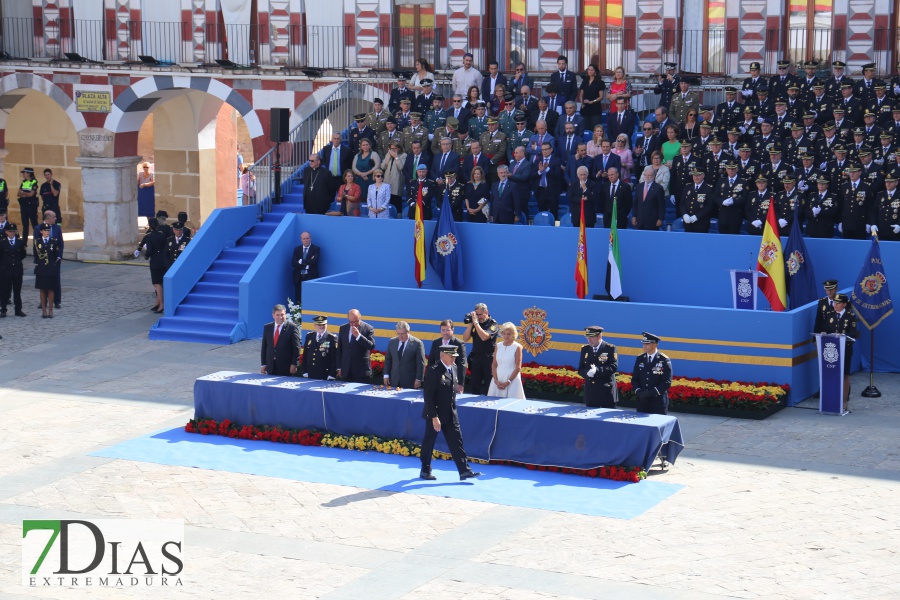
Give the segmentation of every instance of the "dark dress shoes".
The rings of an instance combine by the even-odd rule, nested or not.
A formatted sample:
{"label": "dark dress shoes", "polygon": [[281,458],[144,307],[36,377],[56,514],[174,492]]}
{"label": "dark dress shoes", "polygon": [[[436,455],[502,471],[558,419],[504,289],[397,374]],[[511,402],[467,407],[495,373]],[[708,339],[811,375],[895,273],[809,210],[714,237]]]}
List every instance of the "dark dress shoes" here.
{"label": "dark dress shoes", "polygon": [[480,472],[474,472],[470,469],[461,473],[460,474],[460,480],[463,481],[472,478],[476,478],[484,474]]}
{"label": "dark dress shoes", "polygon": [[432,471],[427,471],[421,470],[420,473],[419,477],[422,479],[427,480],[434,480],[438,479],[430,472]]}
{"label": "dark dress shoes", "polygon": [[26,317],[26,314],[22,311],[20,310],[15,312],[15,315],[19,317]]}

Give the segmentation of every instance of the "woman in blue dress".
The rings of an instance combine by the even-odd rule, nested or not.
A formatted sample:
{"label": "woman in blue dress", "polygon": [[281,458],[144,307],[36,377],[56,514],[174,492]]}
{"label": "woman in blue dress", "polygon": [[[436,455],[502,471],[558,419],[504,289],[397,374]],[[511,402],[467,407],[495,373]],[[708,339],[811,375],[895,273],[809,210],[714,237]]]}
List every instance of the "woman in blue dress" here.
{"label": "woman in blue dress", "polygon": [[376,152],[372,151],[372,147],[371,142],[365,138],[360,141],[360,151],[354,158],[352,165],[352,169],[355,176],[355,181],[360,187],[361,194],[359,198],[367,198],[368,188],[374,181],[373,175],[377,167],[380,163],[380,158]]}

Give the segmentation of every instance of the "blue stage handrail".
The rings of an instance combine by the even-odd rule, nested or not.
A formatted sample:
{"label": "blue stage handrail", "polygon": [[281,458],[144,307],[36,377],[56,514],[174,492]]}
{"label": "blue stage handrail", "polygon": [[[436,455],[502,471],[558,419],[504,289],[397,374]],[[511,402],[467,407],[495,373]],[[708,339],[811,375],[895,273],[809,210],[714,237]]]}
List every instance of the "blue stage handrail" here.
{"label": "blue stage handrail", "polygon": [[214,261],[224,249],[234,246],[239,238],[257,223],[257,209],[253,205],[213,210],[191,242],[165,275],[163,285],[166,316],[173,316],[176,308],[207,271]]}

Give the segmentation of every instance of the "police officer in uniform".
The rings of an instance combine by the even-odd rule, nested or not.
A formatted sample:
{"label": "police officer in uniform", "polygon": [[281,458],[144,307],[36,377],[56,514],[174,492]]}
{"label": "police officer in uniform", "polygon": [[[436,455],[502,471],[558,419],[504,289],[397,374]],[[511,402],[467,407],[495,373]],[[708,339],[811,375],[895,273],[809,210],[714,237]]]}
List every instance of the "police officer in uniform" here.
{"label": "police officer in uniform", "polygon": [[704,181],[706,172],[696,169],[691,172],[693,182],[683,187],[679,205],[679,211],[682,215],[685,232],[708,233],[710,225],[710,219],[715,209],[711,187]]}
{"label": "police officer in uniform", "polygon": [[427,368],[423,384],[424,406],[422,415],[425,420],[425,428],[420,457],[421,463],[420,478],[426,480],[435,480],[431,467],[432,454],[438,432],[443,431],[445,440],[458,470],[460,481],[481,476],[481,472],[474,472],[470,469],[462,438],[456,406],[456,399],[458,382],[455,362],[458,352],[455,345],[441,346],[441,361]]}
{"label": "police officer in uniform", "polygon": [[726,173],[717,183],[713,191],[713,198],[718,210],[719,234],[739,234],[744,217],[748,189],[748,184],[746,180],[738,176],[738,164],[731,159],[725,166]]}
{"label": "police officer in uniform", "polygon": [[834,299],[837,293],[838,280],[834,279],[830,279],[823,282],[823,286],[826,296],[818,300],[814,329],[814,333],[824,333],[826,330],[826,325],[829,313],[833,312],[833,305]]}
{"label": "police officer in uniform", "polygon": [[861,168],[857,165],[851,164],[847,169],[849,176],[849,181],[844,182],[841,186],[842,208],[839,220],[839,228],[845,239],[866,239],[868,233],[867,229],[874,200],[867,183],[861,180],[860,176]]}
{"label": "police officer in uniform", "polygon": [[876,123],[884,129],[891,126],[893,119],[894,102],[888,96],[886,88],[884,84],[879,84],[875,86],[875,98],[864,107],[877,115]]}
{"label": "police officer in uniform", "polygon": [[837,334],[843,334],[847,336],[844,359],[844,411],[849,413],[848,406],[850,387],[850,371],[854,340],[859,338],[859,333],[856,316],[846,307],[850,300],[846,294],[835,294],[832,312],[828,314],[824,333]]}
{"label": "police officer in uniform", "polygon": [[7,307],[12,299],[15,315],[21,317],[27,316],[22,310],[22,300],[21,293],[24,269],[23,261],[26,257],[26,241],[18,236],[16,223],[7,223],[3,230],[4,234],[0,239],[0,303],[0,318],[5,318],[7,314]]}
{"label": "police officer in uniform", "polygon": [[433,134],[439,129],[445,127],[448,113],[444,108],[444,99],[442,95],[433,95],[432,105],[425,115],[425,125],[427,130]]}
{"label": "police officer in uniform", "polygon": [[841,87],[845,84],[849,84],[852,88],[853,82],[850,78],[843,75],[844,70],[846,67],[846,63],[842,61],[832,61],[833,76],[825,82],[825,91],[827,95],[831,97],[835,104],[839,103],[841,99]]}
{"label": "police officer in uniform", "polygon": [[652,93],[660,95],[658,106],[664,107],[668,110],[675,91],[679,86],[679,78],[675,75],[676,63],[670,62],[665,62],[664,66],[667,73],[658,75],[658,82]]}
{"label": "police officer in uniform", "polygon": [[462,338],[464,342],[472,341],[472,350],[469,356],[469,365],[471,372],[471,391],[476,394],[483,395],[487,393],[492,377],[492,363],[499,327],[498,323],[490,317],[487,306],[483,302],[475,305],[475,310],[467,315],[464,321],[466,328]]}
{"label": "police officer in uniform", "polygon": [[616,373],[618,368],[616,346],[602,340],[603,328],[598,326],[590,326],[585,329],[585,335],[589,343],[583,346],[581,350],[578,371],[584,380],[584,402],[587,407],[615,408],[617,399]]}
{"label": "police officer in uniform", "polygon": [[39,221],[38,216],[38,200],[39,184],[34,175],[34,171],[32,167],[24,167],[21,172],[23,179],[18,192],[18,196],[23,224],[22,238],[27,242],[29,230],[29,223],[34,231],[33,236],[36,240],[37,234],[36,233]]}
{"label": "police officer in uniform", "polygon": [[726,101],[717,105],[716,109],[714,122],[717,123],[726,130],[736,126],[743,120],[742,110],[744,108],[742,104],[736,101],[737,89],[732,86],[725,86],[725,93]]}
{"label": "police officer in uniform", "polygon": [[327,317],[321,315],[313,317],[315,331],[308,332],[304,341],[300,369],[303,377],[324,380],[334,380],[336,376],[337,364],[337,336],[333,333],[327,331]]}
{"label": "police officer in uniform", "polygon": [[[798,83],[801,97],[804,101],[810,100],[814,95],[814,87],[821,84],[821,80],[816,75],[818,65],[816,61],[808,60],[804,62],[805,76],[800,78]],[[824,84],[821,88],[824,89]]]}
{"label": "police officer in uniform", "polygon": [[469,119],[468,126],[469,135],[474,139],[480,139],[481,135],[487,131],[486,103],[482,101],[478,101],[475,105],[474,110],[474,115]]}
{"label": "police officer in uniform", "polygon": [[886,189],[879,192],[876,196],[871,231],[878,234],[880,241],[900,240],[900,194],[897,190],[898,182],[896,173],[892,170],[884,178]]}
{"label": "police officer in uniform", "polygon": [[764,174],[760,173],[755,179],[756,191],[748,193],[746,211],[746,218],[748,222],[748,234],[753,235],[762,235],[770,203],[774,192],[768,188],[768,177]]}
{"label": "police officer in uniform", "polygon": [[660,338],[647,332],[643,332],[642,347],[644,352],[636,358],[632,376],[632,385],[636,400],[636,411],[651,414],[667,414],[668,400],[668,391],[672,382],[672,366],[669,357],[658,351],[658,345]]}
{"label": "police officer in uniform", "polygon": [[350,130],[349,148],[351,152],[354,156],[359,153],[360,143],[363,138],[369,139],[370,143],[373,148],[377,148],[377,139],[375,130],[367,126],[367,115],[364,113],[360,113],[354,116],[357,127]]}
{"label": "police officer in uniform", "polygon": [[419,141],[422,145],[423,149],[428,147],[427,138],[428,140],[428,131],[421,123],[421,113],[413,111],[409,113],[410,122],[409,126],[404,129],[401,138],[403,142],[404,150],[407,154],[412,153],[412,141]]}
{"label": "police officer in uniform", "polygon": [[897,147],[893,142],[893,134],[889,131],[885,131],[880,136],[880,143],[873,151],[874,161],[886,169],[895,165],[896,161],[895,156],[898,151]]}
{"label": "police officer in uniform", "polygon": [[413,110],[420,113],[420,115],[427,115],[428,111],[433,107],[433,100],[435,95],[433,92],[433,80],[429,78],[421,80],[420,84],[422,85],[422,94],[415,98],[413,105]]}
{"label": "police officer in uniform", "polygon": [[834,238],[834,227],[839,208],[838,203],[834,195],[829,189],[829,179],[824,175],[819,175],[813,188],[807,194],[805,215],[806,221],[806,235],[813,238]]}
{"label": "police officer in uniform", "polygon": [[440,193],[438,186],[433,180],[427,179],[428,165],[424,164],[419,164],[417,171],[417,178],[410,181],[407,185],[406,194],[408,209],[407,215],[409,219],[415,219],[415,213],[420,189],[422,196],[422,218],[424,222],[432,219],[432,202]]}
{"label": "police officer in uniform", "polygon": [[514,134],[508,138],[507,151],[507,162],[513,161],[513,152],[515,148],[520,146],[527,147],[530,138],[535,134],[526,128],[527,116],[523,113],[517,112],[514,119],[516,128]]}
{"label": "police officer in uniform", "polygon": [[169,267],[174,264],[191,240],[190,235],[184,231],[184,224],[180,222],[176,222],[172,226],[173,235],[166,240],[166,251]]}
{"label": "police officer in uniform", "polygon": [[395,112],[394,116],[397,121],[397,127],[402,133],[411,123],[411,100],[405,97],[400,100],[400,110]]}
{"label": "police officer in uniform", "polygon": [[786,236],[790,234],[791,227],[794,219],[795,209],[800,208],[800,215],[802,219],[803,211],[802,196],[797,190],[795,185],[796,181],[791,175],[787,175],[782,181],[784,189],[775,196],[775,215],[778,222],[780,236]]}
{"label": "police officer in uniform", "polygon": [[397,79],[398,86],[392,89],[389,98],[388,110],[396,115],[397,112],[401,111],[402,104],[404,99],[410,102],[406,109],[407,113],[411,104],[415,97],[415,92],[407,87],[407,80],[405,76],[401,75]]}
{"label": "police officer in uniform", "polygon": [[452,169],[448,168],[443,172],[444,180],[444,184],[438,188],[440,196],[439,206],[442,206],[444,193],[448,198],[454,222],[463,222],[463,209],[465,202],[465,185],[457,177],[457,168]]}

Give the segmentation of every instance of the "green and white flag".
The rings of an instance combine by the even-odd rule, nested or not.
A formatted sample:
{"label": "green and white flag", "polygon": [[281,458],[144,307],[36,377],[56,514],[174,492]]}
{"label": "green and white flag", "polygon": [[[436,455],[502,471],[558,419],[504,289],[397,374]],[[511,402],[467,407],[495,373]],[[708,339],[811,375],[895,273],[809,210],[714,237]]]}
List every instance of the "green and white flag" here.
{"label": "green and white flag", "polygon": [[612,209],[612,221],[610,227],[609,250],[605,284],[607,292],[611,298],[616,299],[622,295],[621,268],[621,261],[619,247],[616,218],[617,214],[617,202],[614,198]]}

